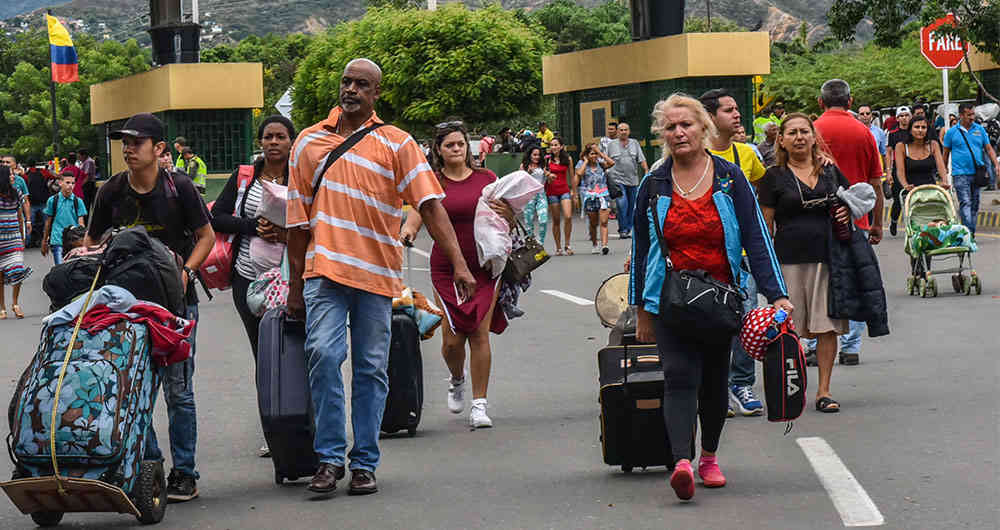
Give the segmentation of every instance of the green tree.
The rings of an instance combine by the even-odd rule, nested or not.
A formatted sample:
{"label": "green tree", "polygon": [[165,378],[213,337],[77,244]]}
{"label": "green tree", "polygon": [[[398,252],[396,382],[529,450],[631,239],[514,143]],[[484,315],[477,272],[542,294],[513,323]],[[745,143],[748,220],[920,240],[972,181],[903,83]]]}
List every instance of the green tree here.
{"label": "green tree", "polygon": [[114,41],[96,42],[92,37],[85,35],[75,36],[74,43],[78,53],[80,82],[56,85],[56,102],[60,141],[63,153],[54,153],[52,143],[51,103],[49,92],[50,73],[47,38],[43,32],[29,32],[12,42],[0,43],[0,96],[0,144],[12,147],[15,154],[22,158],[47,158],[83,147],[98,153],[98,131],[90,122],[90,85],[145,71],[150,67],[150,53],[132,40],[125,43]]}
{"label": "green tree", "polygon": [[418,8],[426,5],[426,1],[416,0],[365,0],[365,4],[369,7],[390,7],[399,9],[412,8]]}
{"label": "green tree", "polygon": [[426,132],[435,123],[448,116],[460,116],[472,124],[537,113],[541,99],[541,57],[552,50],[541,28],[526,25],[511,12],[495,6],[473,11],[452,3],[435,12],[411,9],[373,8],[360,20],[340,24],[312,42],[307,57],[300,63],[294,86],[294,114],[297,124],[313,123],[324,118],[337,103],[340,77],[346,63],[353,58],[366,57],[381,65],[384,73],[381,96],[375,109],[382,118],[417,132]]}
{"label": "green tree", "polygon": [[555,44],[555,53],[563,53],[631,42],[631,19],[628,9],[618,2],[610,1],[590,9],[580,6],[572,0],[556,0],[541,8],[530,12],[527,18],[541,25],[545,30],[548,36]]}
{"label": "green tree", "polygon": [[[769,94],[784,102],[788,111],[819,112],[818,97],[821,84],[834,76],[850,83],[855,104],[867,103],[877,108],[896,105],[922,97],[932,100],[941,98],[942,86],[937,71],[929,67],[919,51],[918,34],[911,32],[904,37],[899,48],[889,48],[870,43],[862,48],[852,47],[830,52],[807,51],[782,54],[772,61],[772,74],[765,79]],[[967,75],[959,73],[950,78],[950,91],[953,98],[965,98],[974,96],[973,80]]]}
{"label": "green tree", "polygon": [[[744,32],[749,30],[734,21],[724,17],[718,16],[712,18],[711,32]],[[684,22],[684,33],[700,33],[707,32],[708,28],[708,22],[707,17],[695,16],[687,16]]]}
{"label": "green tree", "polygon": [[832,33],[842,41],[848,42],[854,39],[856,27],[865,17],[871,19],[874,27],[874,40],[876,44],[887,47],[899,47],[905,34],[902,30],[903,24],[911,17],[921,10],[922,0],[835,0],[830,9],[827,16]]}
{"label": "green tree", "polygon": [[285,36],[270,34],[263,37],[251,36],[244,39],[235,45],[221,45],[203,51],[201,57],[202,62],[260,62],[263,66],[264,98],[263,112],[256,120],[261,122],[266,116],[276,112],[274,106],[286,90],[293,85],[298,64],[306,57],[312,37],[304,34],[292,34]]}

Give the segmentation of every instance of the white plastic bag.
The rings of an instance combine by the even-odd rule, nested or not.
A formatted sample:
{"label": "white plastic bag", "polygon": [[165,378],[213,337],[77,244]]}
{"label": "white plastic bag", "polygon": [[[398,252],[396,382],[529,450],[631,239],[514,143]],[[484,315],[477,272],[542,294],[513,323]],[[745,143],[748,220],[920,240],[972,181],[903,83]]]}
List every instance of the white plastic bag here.
{"label": "white plastic bag", "polygon": [[257,210],[258,216],[266,218],[272,223],[280,227],[286,228],[287,186],[261,179],[262,189],[262,194],[260,203]]}
{"label": "white plastic bag", "polygon": [[510,227],[506,220],[490,208],[489,201],[505,199],[517,215],[521,215],[524,206],[544,187],[525,171],[516,171],[485,187],[477,205],[474,223],[474,231],[480,265],[488,270],[493,278],[498,277],[503,271],[511,249]]}
{"label": "white plastic bag", "polygon": [[997,117],[1000,113],[1000,105],[990,102],[992,103],[986,103],[975,107],[974,111],[977,118],[982,121],[988,121]]}

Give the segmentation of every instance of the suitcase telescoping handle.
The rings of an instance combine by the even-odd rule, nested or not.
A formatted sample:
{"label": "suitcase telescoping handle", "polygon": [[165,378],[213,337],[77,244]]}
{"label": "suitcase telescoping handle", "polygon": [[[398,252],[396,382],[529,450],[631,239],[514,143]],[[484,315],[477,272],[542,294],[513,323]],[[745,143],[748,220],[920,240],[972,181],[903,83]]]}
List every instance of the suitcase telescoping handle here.
{"label": "suitcase telescoping handle", "polygon": [[406,275],[406,281],[407,287],[413,288],[412,279],[412,271],[413,267],[412,260],[412,254],[413,242],[408,238],[403,238],[402,243],[405,249]]}

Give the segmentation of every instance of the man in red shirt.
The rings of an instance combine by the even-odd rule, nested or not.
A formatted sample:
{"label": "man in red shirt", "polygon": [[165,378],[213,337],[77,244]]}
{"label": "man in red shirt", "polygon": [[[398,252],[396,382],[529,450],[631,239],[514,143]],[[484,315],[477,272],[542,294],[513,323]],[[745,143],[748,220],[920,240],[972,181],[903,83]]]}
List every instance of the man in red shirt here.
{"label": "man in red shirt", "polygon": [[[872,221],[866,216],[856,221],[857,227],[868,234],[870,243],[874,245],[881,241],[884,198],[882,192],[881,179],[883,175],[883,169],[875,139],[868,129],[848,112],[853,102],[848,83],[839,79],[832,79],[822,85],[819,103],[824,112],[815,122],[815,126],[837,166],[852,185],[863,182],[869,183],[875,189],[876,197]],[[840,337],[840,363],[846,365],[859,365],[862,332],[866,323],[851,321],[849,333]]]}
{"label": "man in red shirt", "polygon": [[871,224],[866,216],[856,221],[857,227],[869,233],[869,239],[872,244],[878,244],[882,238],[882,223],[884,198],[881,192],[881,179],[883,171],[877,146],[873,137],[866,127],[847,112],[853,102],[848,84],[844,80],[832,79],[822,85],[819,103],[824,112],[815,122],[815,126],[838,167],[852,185],[861,182],[866,182],[872,185],[876,192],[876,204],[872,211],[873,217]]}

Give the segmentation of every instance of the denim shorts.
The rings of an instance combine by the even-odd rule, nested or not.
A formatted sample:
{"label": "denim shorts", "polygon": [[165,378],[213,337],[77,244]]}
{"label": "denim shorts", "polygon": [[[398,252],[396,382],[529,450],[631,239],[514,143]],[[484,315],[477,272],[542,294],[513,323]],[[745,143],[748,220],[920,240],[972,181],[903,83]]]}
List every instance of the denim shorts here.
{"label": "denim shorts", "polygon": [[567,192],[561,195],[547,195],[548,204],[559,204],[563,200],[571,200],[571,194]]}
{"label": "denim shorts", "polygon": [[610,208],[610,204],[607,197],[590,197],[584,201],[584,212],[598,212],[602,210],[606,210]]}

